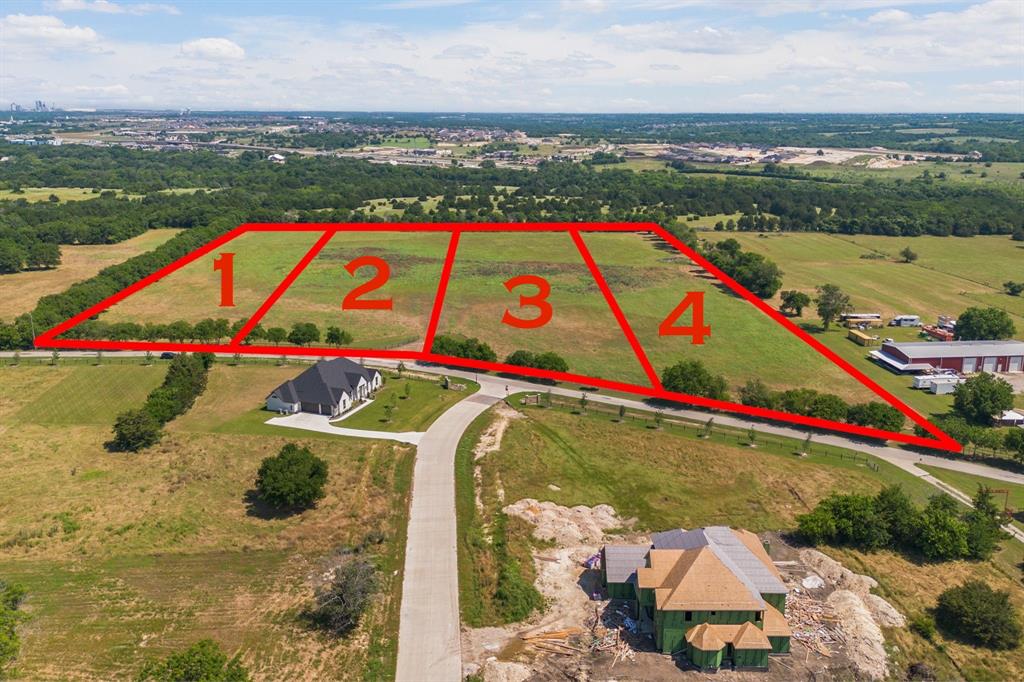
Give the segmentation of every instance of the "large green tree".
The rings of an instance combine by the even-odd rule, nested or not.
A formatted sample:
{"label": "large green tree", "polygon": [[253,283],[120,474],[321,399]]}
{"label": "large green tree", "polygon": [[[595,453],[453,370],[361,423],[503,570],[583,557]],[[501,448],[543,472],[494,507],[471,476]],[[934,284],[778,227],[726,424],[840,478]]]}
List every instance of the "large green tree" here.
{"label": "large green tree", "polygon": [[832,284],[825,284],[816,288],[818,296],[815,300],[817,307],[817,312],[823,323],[823,327],[827,330],[834,321],[842,314],[852,310],[852,304],[849,296],[842,291],[838,285]]}
{"label": "large green tree", "polygon": [[325,495],[324,489],[328,476],[328,467],[326,462],[312,453],[309,449],[288,442],[277,455],[263,460],[257,474],[256,487],[260,497],[273,506],[279,508],[299,508],[311,506]]}
{"label": "large green tree", "polygon": [[709,371],[700,360],[693,359],[680,361],[664,370],[661,377],[662,385],[669,391],[721,400],[728,399],[727,383],[724,378]]}
{"label": "large green tree", "polygon": [[968,378],[954,388],[954,410],[968,422],[979,425],[989,425],[994,416],[1013,407],[1014,399],[1013,388],[1008,382],[1001,378],[985,372],[981,372]]}
{"label": "large green tree", "polygon": [[1020,645],[1022,638],[1022,627],[1017,609],[1010,600],[1008,592],[993,590],[987,583],[976,580],[969,580],[958,586],[949,588],[940,595],[936,607],[936,622],[947,632],[966,641],[995,649],[1012,649]]}
{"label": "large green tree", "polygon": [[954,333],[955,340],[999,340],[1012,338],[1016,332],[1015,326],[1012,319],[1008,313],[1002,309],[989,307],[985,308],[977,307],[970,307],[961,314],[957,321]]}

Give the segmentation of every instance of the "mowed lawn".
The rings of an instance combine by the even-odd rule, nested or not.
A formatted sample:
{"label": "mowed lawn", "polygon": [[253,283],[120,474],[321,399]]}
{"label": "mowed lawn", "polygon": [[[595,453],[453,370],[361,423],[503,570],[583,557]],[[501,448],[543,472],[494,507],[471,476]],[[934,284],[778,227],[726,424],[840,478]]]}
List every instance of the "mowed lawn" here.
{"label": "mowed lawn", "polygon": [[[847,293],[858,310],[881,313],[887,318],[900,314],[918,314],[926,321],[934,322],[938,315],[956,316],[969,306],[988,305],[1000,307],[1013,314],[1019,326],[1024,327],[1024,298],[1002,294],[1002,283],[1009,279],[1020,280],[1024,275],[1024,247],[1005,236],[979,236],[970,238],[938,237],[900,238],[856,235],[852,236],[817,233],[745,233],[701,232],[700,237],[713,241],[734,238],[746,249],[765,255],[777,263],[783,272],[783,290],[796,289],[813,294],[816,286],[827,283],[837,284]],[[902,263],[898,253],[908,246],[920,256],[914,264]],[[804,318],[814,319],[814,309],[804,311]]]}
{"label": "mowed lawn", "polygon": [[54,269],[28,271],[0,275],[0,286],[5,294],[0,299],[0,320],[6,321],[33,309],[39,298],[65,290],[72,284],[92,277],[102,269],[158,247],[180,231],[176,229],[153,229],[131,239],[114,244],[61,246],[62,264]]}
{"label": "mowed lawn", "polygon": [[[463,390],[447,390],[442,387],[439,380],[407,377],[402,378],[389,374],[382,389],[377,392],[371,404],[348,417],[332,423],[339,427],[393,432],[424,431],[443,413],[451,406],[469,396],[479,388],[474,382],[458,378],[454,383],[461,383],[467,387]],[[393,408],[390,421],[386,409],[390,404]]]}
{"label": "mowed lawn", "polygon": [[[393,675],[406,513],[413,457],[412,448],[384,442],[337,438],[308,438],[301,432],[279,429],[265,435],[215,432],[212,428],[245,412],[265,387],[295,373],[295,367],[217,365],[212,369],[208,389],[186,416],[174,421],[161,443],[139,454],[109,453],[102,445],[109,437],[113,414],[140,405],[147,386],[162,378],[164,366],[0,367],[0,435],[5,443],[0,463],[0,577],[24,584],[28,591],[18,668],[25,680],[130,679],[148,657],[164,655],[211,636],[230,654],[238,653],[257,679],[378,679]],[[385,539],[369,549],[381,568],[382,588],[364,623],[350,639],[338,640],[308,629],[299,616],[312,597],[312,577],[327,571],[340,548],[357,546],[375,532]],[[325,496],[314,509],[290,516],[272,515],[250,496],[259,463],[287,442],[304,444],[329,463],[330,475]],[[59,404],[78,403],[64,412]],[[44,403],[59,403],[44,412]]]}

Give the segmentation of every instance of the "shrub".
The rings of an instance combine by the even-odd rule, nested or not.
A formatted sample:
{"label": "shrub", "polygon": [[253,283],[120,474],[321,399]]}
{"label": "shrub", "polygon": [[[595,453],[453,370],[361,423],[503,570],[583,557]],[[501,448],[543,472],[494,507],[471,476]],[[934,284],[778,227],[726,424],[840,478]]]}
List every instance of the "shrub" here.
{"label": "shrub", "polygon": [[707,370],[701,361],[696,359],[681,361],[663,371],[661,379],[665,390],[692,395],[721,400],[728,399],[726,380],[722,377],[714,374]]}
{"label": "shrub", "polygon": [[967,524],[957,516],[957,503],[946,494],[938,494],[931,497],[928,504],[921,514],[917,536],[917,547],[929,560],[951,560],[964,557],[968,554],[967,533]]}
{"label": "shrub", "polygon": [[324,486],[327,480],[328,468],[325,461],[317,457],[307,448],[288,443],[281,450],[278,455],[264,459],[258,471],[256,486],[261,498],[277,508],[308,507],[324,496]]}
{"label": "shrub", "polygon": [[936,633],[936,626],[933,618],[927,614],[923,613],[916,615],[910,619],[909,626],[910,629],[928,641],[932,641]]}
{"label": "shrub", "polygon": [[440,335],[435,337],[430,350],[433,354],[492,362],[497,362],[497,355],[489,345],[476,338],[460,339],[450,336]]}
{"label": "shrub", "polygon": [[16,628],[23,618],[17,611],[25,595],[25,591],[23,587],[0,580],[0,679],[4,678],[4,668],[17,657],[20,641]]}
{"label": "shrub", "polygon": [[140,682],[248,682],[250,678],[248,672],[242,665],[238,655],[229,660],[213,640],[206,639],[199,641],[184,651],[173,654],[164,660],[151,662],[144,666],[136,679]]}
{"label": "shrub", "polygon": [[987,583],[976,580],[969,580],[961,585],[947,589],[939,597],[936,609],[936,622],[944,630],[962,640],[995,649],[1010,649],[1019,646],[1022,636],[1022,629],[1016,610],[1009,599],[1009,592],[993,590]]}
{"label": "shrub", "polygon": [[162,436],[160,424],[156,418],[148,411],[144,409],[126,411],[117,417],[114,426],[114,437],[111,443],[111,448],[119,451],[136,452],[157,443]]}
{"label": "shrub", "polygon": [[338,635],[345,635],[357,626],[361,617],[366,610],[377,587],[376,569],[368,562],[360,560],[352,560],[338,568],[332,581],[317,592],[315,599],[315,605],[310,615],[318,625]]}

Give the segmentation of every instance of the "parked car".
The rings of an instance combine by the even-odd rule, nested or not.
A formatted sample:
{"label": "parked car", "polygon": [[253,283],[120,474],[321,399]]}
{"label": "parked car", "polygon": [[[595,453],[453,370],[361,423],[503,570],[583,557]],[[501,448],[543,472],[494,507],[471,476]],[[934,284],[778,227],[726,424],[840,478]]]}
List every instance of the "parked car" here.
{"label": "parked car", "polygon": [[176,353],[172,352],[162,352],[159,356],[161,360],[169,360],[173,359],[176,355]]}

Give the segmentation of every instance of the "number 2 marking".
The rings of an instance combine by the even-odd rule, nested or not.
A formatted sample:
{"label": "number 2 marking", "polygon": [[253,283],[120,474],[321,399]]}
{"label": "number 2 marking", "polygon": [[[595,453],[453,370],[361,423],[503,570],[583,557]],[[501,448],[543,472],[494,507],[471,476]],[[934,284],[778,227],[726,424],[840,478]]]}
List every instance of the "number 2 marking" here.
{"label": "number 2 marking", "polygon": [[360,268],[369,267],[376,269],[376,274],[368,281],[356,287],[344,297],[342,304],[342,310],[392,310],[393,302],[391,297],[369,300],[362,300],[361,297],[381,287],[390,279],[390,269],[386,261],[376,256],[361,256],[349,262],[345,267],[346,271],[353,276]]}
{"label": "number 2 marking", "polygon": [[222,253],[213,262],[213,270],[221,272],[220,283],[220,307],[232,307],[235,305],[233,299],[233,261],[234,253]]}
{"label": "number 2 marking", "polygon": [[528,319],[519,318],[512,314],[510,310],[506,309],[502,318],[503,324],[522,329],[530,329],[542,327],[549,322],[552,317],[553,312],[551,304],[546,300],[550,293],[551,287],[547,280],[539,276],[533,275],[520,275],[511,278],[504,283],[505,288],[510,292],[521,286],[530,285],[537,288],[537,293],[530,295],[520,294],[519,299],[519,308],[534,307],[540,311],[536,318]]}
{"label": "number 2 marking", "polygon": [[[691,336],[691,345],[703,345],[705,337],[711,335],[711,327],[704,324],[704,292],[688,292],[680,303],[663,321],[659,327],[659,336]],[[678,319],[692,306],[692,317],[690,326],[674,326]]]}

